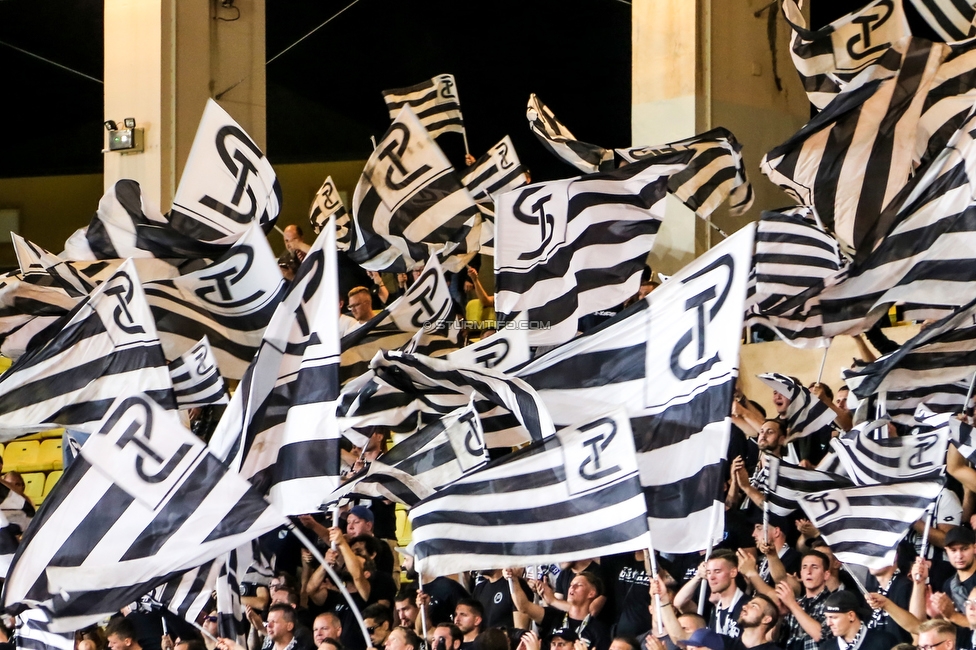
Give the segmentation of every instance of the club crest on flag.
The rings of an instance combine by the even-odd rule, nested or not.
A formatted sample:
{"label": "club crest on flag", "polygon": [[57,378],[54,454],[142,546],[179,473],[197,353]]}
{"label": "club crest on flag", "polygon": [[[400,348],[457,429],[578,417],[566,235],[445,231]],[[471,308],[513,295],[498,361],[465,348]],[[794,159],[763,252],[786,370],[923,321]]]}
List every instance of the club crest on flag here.
{"label": "club crest on flag", "polygon": [[116,301],[108,300],[96,304],[95,310],[104,317],[108,315],[123,332],[130,335],[145,334],[145,329],[139,323],[129,307],[133,301],[135,293],[135,286],[131,277],[126,274],[118,274],[105,289],[104,294],[113,297]]}
{"label": "club crest on flag", "polygon": [[446,161],[426,133],[417,116],[406,106],[401,112],[377,147],[375,156],[370,158],[364,172],[386,206],[393,210],[405,199],[446,170]]}
{"label": "club crest on flag", "polygon": [[261,283],[247,282],[248,273],[255,261],[255,249],[248,245],[239,245],[232,248],[233,254],[218,267],[199,277],[200,285],[193,290],[197,297],[215,309],[215,311],[228,310],[240,311],[244,307],[258,305],[266,300],[269,292],[260,287]]}
{"label": "club crest on flag", "polygon": [[451,446],[455,453],[459,467],[463,474],[485,463],[487,459],[487,450],[481,423],[473,404],[469,404],[469,409],[458,417],[455,425],[445,429]]}
{"label": "club crest on flag", "polygon": [[506,220],[495,227],[504,230],[504,241],[516,243],[522,252],[508,262],[511,268],[530,268],[544,262],[566,242],[567,218],[567,193],[561,190],[571,181],[557,181],[532,185],[501,196],[499,201],[503,206],[500,210],[512,215],[513,219]]}
{"label": "club crest on flag", "polygon": [[203,443],[195,444],[185,436],[173,435],[181,430],[176,413],[166,411],[144,395],[129,397],[116,402],[115,407],[104,420],[97,434],[91,437],[81,451],[86,458],[97,456],[100,460],[96,468],[110,467],[113,479],[134,498],[153,510],[157,510],[180,483],[206,449]]}
{"label": "club crest on flag", "polygon": [[[894,0],[879,0],[870,9],[860,11],[857,18],[840,27],[831,34],[835,63],[839,71],[855,71],[864,67],[865,59],[875,57],[889,47],[904,34],[902,20],[893,19],[896,10]],[[902,8],[899,2],[899,14]]]}
{"label": "club crest on flag", "polygon": [[442,278],[442,272],[436,258],[432,257],[421,274],[410,288],[407,298],[407,303],[411,309],[402,311],[391,311],[390,316],[399,329],[405,331],[416,331],[428,324],[432,325],[447,318],[450,312],[451,302],[447,285]]}
{"label": "club crest on flag", "polygon": [[808,494],[802,497],[804,504],[804,511],[815,526],[820,527],[843,517],[851,516],[851,508],[847,499],[841,491],[830,491]]}
{"label": "club crest on flag", "polygon": [[565,474],[570,495],[577,495],[607,486],[625,477],[635,475],[638,469],[633,437],[628,418],[622,411],[614,415],[603,417],[575,428],[561,430],[556,433],[561,445],[565,462]]}

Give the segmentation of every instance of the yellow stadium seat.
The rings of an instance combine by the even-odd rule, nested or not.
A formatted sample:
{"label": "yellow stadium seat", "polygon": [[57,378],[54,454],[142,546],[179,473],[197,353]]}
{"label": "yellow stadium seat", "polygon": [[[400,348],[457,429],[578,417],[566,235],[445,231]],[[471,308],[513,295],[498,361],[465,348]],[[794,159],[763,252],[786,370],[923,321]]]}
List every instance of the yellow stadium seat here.
{"label": "yellow stadium seat", "polygon": [[43,491],[43,497],[45,498],[51,492],[55,485],[61,477],[64,472],[60,470],[49,472],[46,478]]}
{"label": "yellow stadium seat", "polygon": [[9,471],[28,472],[35,471],[41,468],[38,461],[40,448],[40,442],[36,440],[17,440],[7,443],[4,451],[3,462],[3,471]]}
{"label": "yellow stadium seat", "polygon": [[38,472],[32,473],[22,473],[25,484],[25,490],[24,495],[30,499],[35,505],[39,505],[43,501],[44,495],[44,489],[46,477],[44,473]]}
{"label": "yellow stadium seat", "polygon": [[39,467],[45,471],[61,469],[63,465],[62,448],[62,441],[59,437],[58,439],[48,439],[41,441],[39,450],[38,461]]}

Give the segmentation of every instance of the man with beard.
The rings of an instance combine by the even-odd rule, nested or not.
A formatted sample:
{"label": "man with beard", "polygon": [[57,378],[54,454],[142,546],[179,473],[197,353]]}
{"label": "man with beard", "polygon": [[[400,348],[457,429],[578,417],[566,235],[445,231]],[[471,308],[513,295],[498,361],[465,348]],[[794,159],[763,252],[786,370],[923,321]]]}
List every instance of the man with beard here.
{"label": "man with beard", "polygon": [[941,613],[943,617],[960,627],[968,627],[968,622],[964,614],[969,593],[976,587],[976,551],[974,547],[976,536],[972,530],[962,527],[956,527],[945,534],[945,551],[949,561],[956,573],[944,583],[942,593],[934,593],[931,597],[931,605]]}
{"label": "man with beard", "polygon": [[763,490],[768,482],[769,469],[768,464],[768,456],[779,458],[782,454],[782,446],[786,438],[783,422],[777,419],[766,419],[761,425],[756,439],[758,447],[761,453],[759,461],[752,476],[748,476],[744,459],[740,456],[734,459],[731,466],[731,477],[729,493],[727,503],[733,504],[739,502],[740,494],[744,494],[749,500],[742,503],[742,509],[746,510],[753,506],[762,509],[765,499]]}
{"label": "man with beard", "polygon": [[[738,637],[740,633],[738,622],[742,608],[746,601],[745,595],[735,582],[738,575],[738,559],[733,552],[725,549],[719,549],[712,553],[704,566],[705,578],[713,598],[717,596],[718,600],[714,605],[709,604],[707,613],[708,629],[720,634],[734,638]],[[687,603],[694,600],[701,577],[697,574],[695,579],[685,584],[674,597],[674,605],[682,610]]]}
{"label": "man with beard", "polygon": [[825,604],[825,617],[832,636],[820,645],[820,650],[890,650],[895,644],[894,639],[880,629],[869,629],[864,622],[866,618],[859,605],[857,597],[853,593],[843,590],[829,595]]}
{"label": "man with beard", "polygon": [[472,598],[464,598],[459,601],[456,607],[453,621],[462,634],[461,650],[469,650],[474,647],[474,642],[482,631],[484,611],[480,602]]}
{"label": "man with beard", "polygon": [[721,638],[725,650],[780,650],[775,644],[768,642],[767,637],[769,631],[775,627],[779,618],[777,607],[769,597],[761,595],[755,596],[743,605],[738,620],[739,638],[722,635],[717,635],[709,629],[697,629],[689,635],[678,622],[675,611],[668,599],[667,591],[663,580],[658,578],[651,581],[651,594],[660,596],[662,620],[671,640],[688,648],[713,648],[715,637]]}

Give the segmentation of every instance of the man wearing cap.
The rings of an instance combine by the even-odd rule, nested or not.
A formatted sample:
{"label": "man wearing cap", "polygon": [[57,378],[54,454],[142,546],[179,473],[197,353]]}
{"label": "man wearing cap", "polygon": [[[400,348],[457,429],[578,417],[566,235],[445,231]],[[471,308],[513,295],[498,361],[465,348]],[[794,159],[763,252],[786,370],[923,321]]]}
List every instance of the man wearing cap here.
{"label": "man wearing cap", "polygon": [[856,595],[843,589],[828,596],[825,606],[825,615],[827,623],[833,636],[820,644],[820,650],[890,650],[897,642],[881,629],[869,629],[864,621],[870,616],[862,611]]}
{"label": "man wearing cap", "polygon": [[952,529],[945,535],[945,549],[949,562],[957,572],[943,584],[943,593],[932,594],[930,603],[948,620],[961,627],[969,626],[964,613],[966,607],[965,603],[976,584],[976,552],[974,546],[976,535],[971,529],[960,526]]}
{"label": "man wearing cap", "polygon": [[[362,535],[370,535],[375,537],[374,531],[375,519],[373,512],[368,507],[357,505],[350,509],[347,518],[346,534],[349,539]],[[392,575],[394,567],[394,560],[392,550],[383,540],[377,539],[380,543],[376,559],[377,571]]]}
{"label": "man wearing cap", "polygon": [[775,588],[776,594],[782,604],[790,613],[785,620],[785,627],[788,632],[786,650],[817,650],[818,644],[829,635],[825,619],[825,604],[830,593],[825,585],[829,572],[829,559],[818,551],[812,550],[802,554],[800,576],[804,594],[797,600],[792,588],[787,581],[778,583]]}

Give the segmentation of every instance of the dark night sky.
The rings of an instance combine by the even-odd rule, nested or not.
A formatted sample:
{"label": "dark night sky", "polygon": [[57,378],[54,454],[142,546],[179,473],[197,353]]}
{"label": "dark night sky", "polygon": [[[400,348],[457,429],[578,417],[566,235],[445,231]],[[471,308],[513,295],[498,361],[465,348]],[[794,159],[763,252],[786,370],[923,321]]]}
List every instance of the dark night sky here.
{"label": "dark night sky", "polygon": [[[630,144],[630,7],[619,0],[360,0],[354,6],[267,67],[268,155],[273,163],[363,159],[370,152],[369,135],[381,136],[389,122],[379,91],[416,83],[446,71],[456,76],[471,149],[477,157],[508,132],[521,158],[538,180],[569,175],[573,171],[545,152],[526,128],[525,106],[529,93],[536,92],[579,139],[609,147]],[[102,167],[102,86],[0,44],[0,82],[4,108],[0,139],[0,177],[100,172]],[[0,0],[0,40],[101,78],[103,70],[102,0]],[[347,5],[349,0],[267,0],[267,54],[269,59]],[[813,1],[813,25],[824,23],[864,2]],[[458,160],[461,137],[450,134],[439,139],[450,157]]]}

